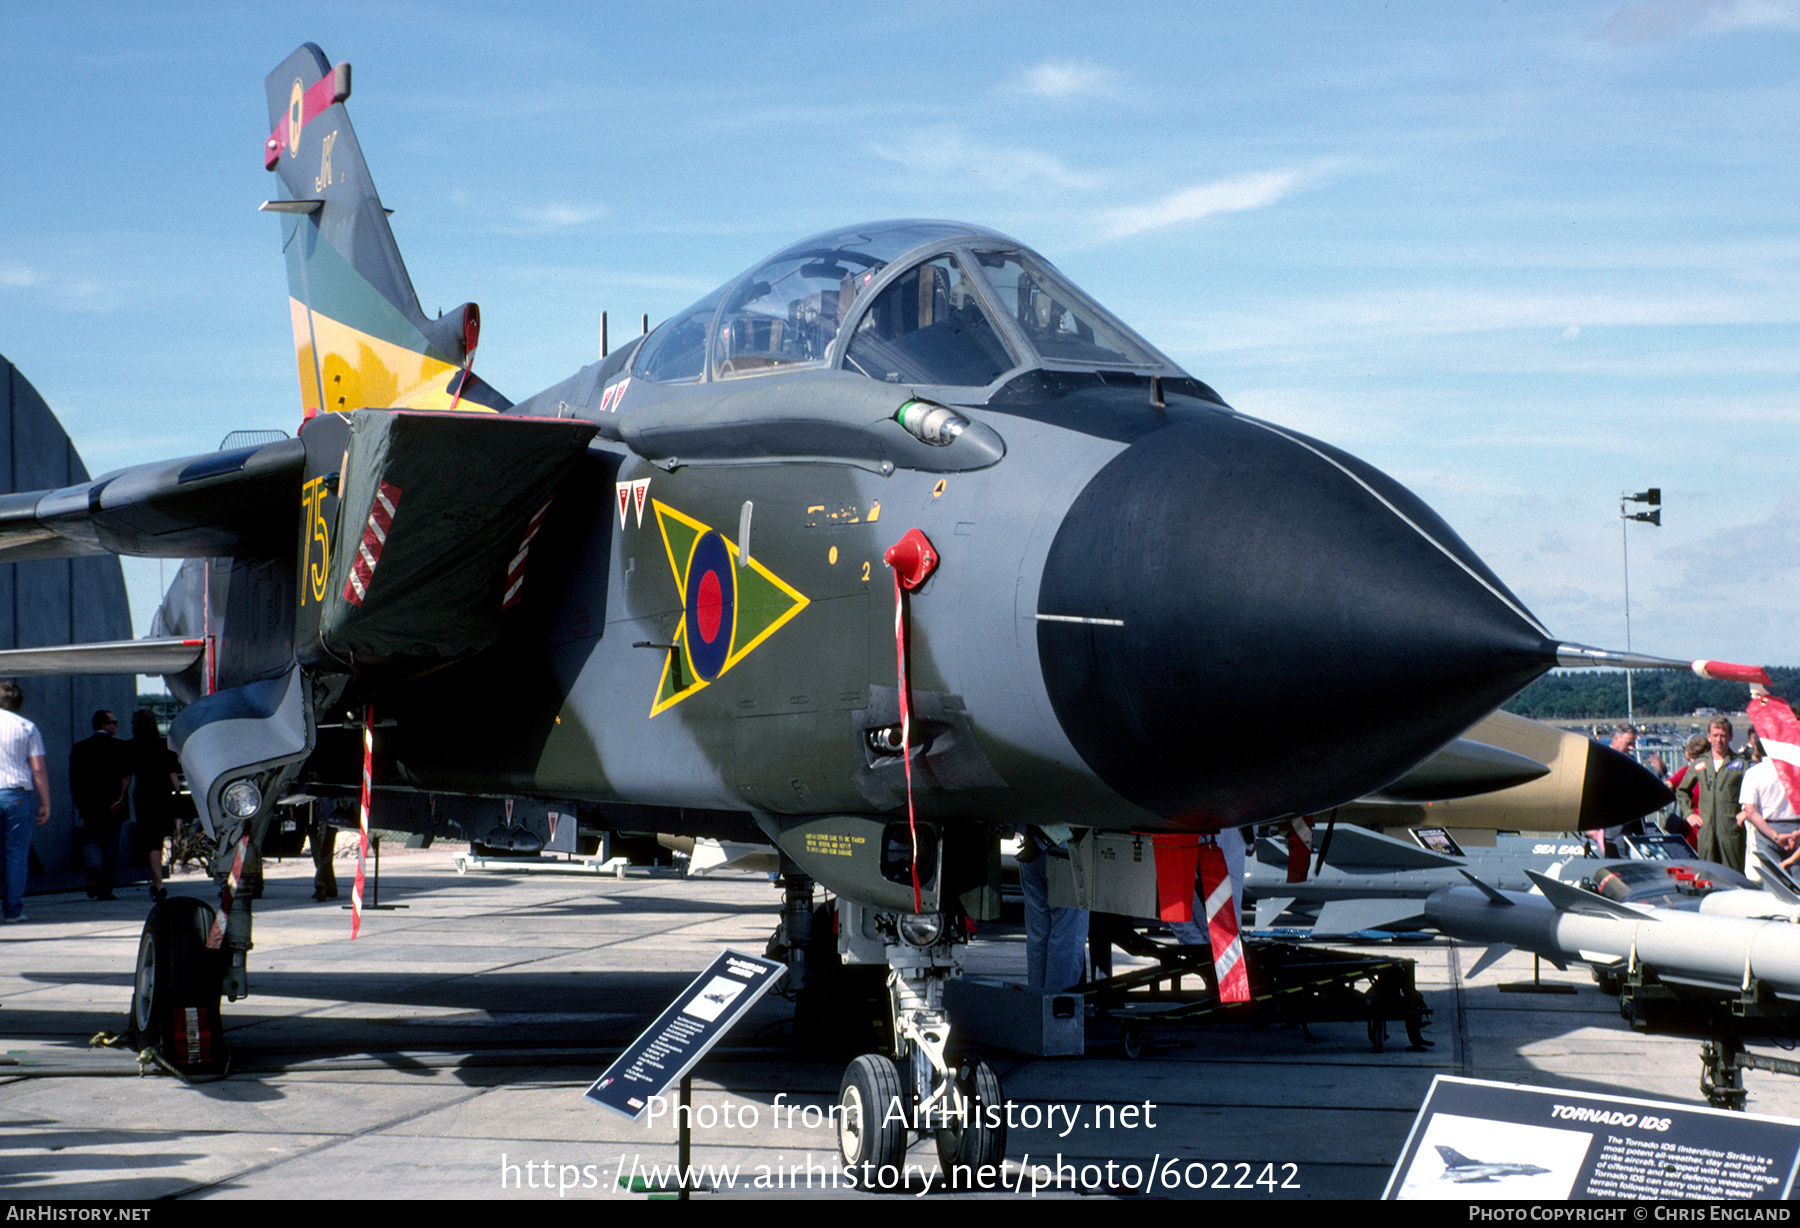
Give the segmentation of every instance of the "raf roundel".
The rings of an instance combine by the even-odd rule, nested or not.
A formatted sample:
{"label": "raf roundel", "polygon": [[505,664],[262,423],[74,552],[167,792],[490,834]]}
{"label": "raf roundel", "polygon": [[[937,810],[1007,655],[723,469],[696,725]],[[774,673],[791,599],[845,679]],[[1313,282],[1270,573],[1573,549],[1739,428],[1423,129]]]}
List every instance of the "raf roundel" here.
{"label": "raf roundel", "polygon": [[671,651],[665,660],[650,713],[653,717],[719,680],[808,605],[810,600],[756,559],[739,560],[735,546],[712,527],[652,498],[653,514],[663,542],[679,604],[680,618]]}
{"label": "raf roundel", "polygon": [[697,678],[710,682],[721,674],[730,659],[736,619],[736,597],[733,561],[727,545],[718,533],[709,531],[697,537],[688,562],[684,590],[684,641],[690,666]]}
{"label": "raf roundel", "polygon": [[286,147],[290,158],[298,155],[300,134],[304,121],[304,106],[305,92],[300,80],[296,77],[291,91],[287,118]]}

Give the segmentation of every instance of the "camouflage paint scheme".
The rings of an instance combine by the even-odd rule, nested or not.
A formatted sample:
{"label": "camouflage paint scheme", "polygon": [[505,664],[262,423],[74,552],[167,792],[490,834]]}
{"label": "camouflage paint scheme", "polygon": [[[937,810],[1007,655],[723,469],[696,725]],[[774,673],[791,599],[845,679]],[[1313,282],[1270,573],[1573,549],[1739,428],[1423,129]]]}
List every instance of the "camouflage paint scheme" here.
{"label": "camouflage paint scheme", "polygon": [[[883,555],[909,528],[923,531],[942,561],[905,603],[914,720],[912,801],[930,831],[969,833],[944,857],[983,879],[994,828],[1026,823],[1137,831],[1205,831],[1324,810],[1391,785],[1556,661],[1557,643],[1445,523],[1387,476],[1331,446],[1237,413],[1011,238],[955,222],[888,222],[827,233],[785,249],[638,342],[515,406],[471,374],[480,313],[470,304],[433,321],[422,315],[344,108],[350,74],[308,43],[271,74],[265,165],[276,173],[303,409],[300,439],[113,474],[90,486],[0,499],[0,555],[121,552],[189,558],[158,619],[162,634],[205,637],[207,654],[171,675],[188,708],[175,734],[212,821],[232,779],[355,790],[361,713],[374,706],[378,787],[638,806],[645,827],[759,829],[826,886],[888,908],[914,905],[880,863],[885,832],[908,815],[895,654],[895,584]],[[758,315],[784,277],[819,287]],[[1283,729],[1268,745],[1243,746],[1253,728]]]}

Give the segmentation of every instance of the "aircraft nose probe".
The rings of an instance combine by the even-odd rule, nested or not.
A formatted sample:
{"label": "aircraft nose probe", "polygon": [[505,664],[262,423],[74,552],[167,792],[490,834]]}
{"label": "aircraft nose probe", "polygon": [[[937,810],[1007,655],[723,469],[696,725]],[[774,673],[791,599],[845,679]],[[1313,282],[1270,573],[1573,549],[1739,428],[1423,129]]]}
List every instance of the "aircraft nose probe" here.
{"label": "aircraft nose probe", "polygon": [[1563,667],[1613,668],[1638,670],[1659,669],[1690,671],[1701,677],[1713,680],[1741,682],[1766,687],[1771,683],[1763,667],[1710,660],[1682,660],[1600,648],[1570,643],[1557,644],[1557,665]]}

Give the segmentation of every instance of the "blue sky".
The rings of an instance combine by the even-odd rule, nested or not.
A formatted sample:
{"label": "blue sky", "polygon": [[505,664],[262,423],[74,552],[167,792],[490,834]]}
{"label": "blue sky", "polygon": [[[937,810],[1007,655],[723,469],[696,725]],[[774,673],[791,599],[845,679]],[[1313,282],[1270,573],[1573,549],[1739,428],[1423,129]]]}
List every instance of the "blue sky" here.
{"label": "blue sky", "polygon": [[[0,108],[0,347],[55,407],[92,471],[213,448],[230,428],[295,425],[299,406],[276,221],[254,209],[274,188],[259,159],[268,123],[261,79],[302,40],[355,67],[351,114],[427,311],[473,299],[484,308],[479,372],[518,399],[594,358],[601,310],[619,338],[641,312],[656,322],[785,242],[840,223],[901,216],[950,217],[996,227],[1033,246],[1239,409],[1316,434],[1392,472],[1446,517],[1559,637],[1615,647],[1624,643],[1619,494],[1661,486],[1665,525],[1631,527],[1632,643],[1643,652],[1800,664],[1800,7],[1771,0],[1609,0],[1603,3],[1032,4],[981,0],[906,5],[776,4],[423,5],[70,4],[12,3],[4,20],[10,81]],[[157,565],[131,571],[137,630],[149,621]]]}

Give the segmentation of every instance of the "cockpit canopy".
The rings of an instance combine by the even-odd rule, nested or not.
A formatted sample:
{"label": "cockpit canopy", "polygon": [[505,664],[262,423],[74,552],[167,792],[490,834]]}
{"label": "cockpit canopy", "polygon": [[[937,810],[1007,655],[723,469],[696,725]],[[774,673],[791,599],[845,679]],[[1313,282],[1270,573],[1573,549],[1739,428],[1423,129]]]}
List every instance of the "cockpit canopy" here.
{"label": "cockpit canopy", "polygon": [[807,367],[837,367],[890,383],[983,388],[1024,367],[1127,371],[1179,376],[1177,367],[1069,282],[1040,256],[1002,235],[957,223],[913,220],[880,223],[821,234],[788,247],[660,325],[633,357],[633,375],[661,383],[726,380]]}

